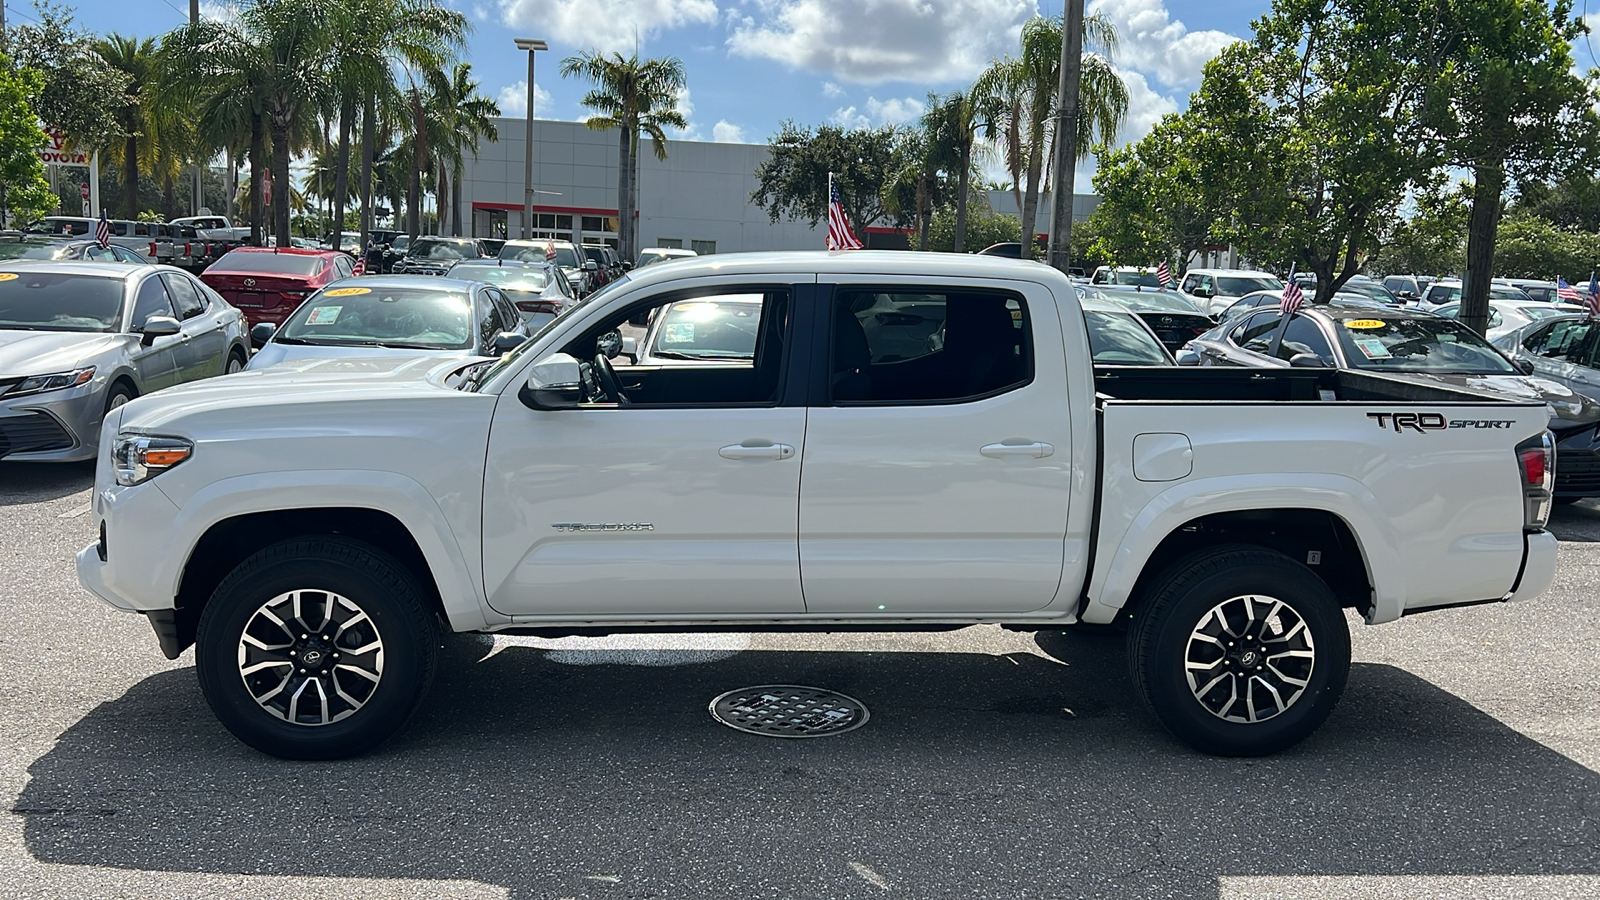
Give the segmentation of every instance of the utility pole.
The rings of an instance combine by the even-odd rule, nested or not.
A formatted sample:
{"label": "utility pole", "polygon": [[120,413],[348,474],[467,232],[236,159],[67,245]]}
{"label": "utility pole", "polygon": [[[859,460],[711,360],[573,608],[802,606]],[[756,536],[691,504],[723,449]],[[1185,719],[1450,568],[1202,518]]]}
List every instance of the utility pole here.
{"label": "utility pole", "polygon": [[1077,131],[1084,13],[1083,0],[1067,0],[1065,4],[1058,98],[1056,111],[1054,160],[1055,182],[1052,192],[1052,222],[1048,246],[1048,264],[1066,274],[1071,264],[1070,247],[1077,152]]}
{"label": "utility pole", "polygon": [[[204,184],[201,164],[197,159],[192,168],[191,177],[191,215],[199,215],[201,210],[204,206]],[[190,0],[189,9],[189,21],[192,28],[199,23],[199,0]]]}

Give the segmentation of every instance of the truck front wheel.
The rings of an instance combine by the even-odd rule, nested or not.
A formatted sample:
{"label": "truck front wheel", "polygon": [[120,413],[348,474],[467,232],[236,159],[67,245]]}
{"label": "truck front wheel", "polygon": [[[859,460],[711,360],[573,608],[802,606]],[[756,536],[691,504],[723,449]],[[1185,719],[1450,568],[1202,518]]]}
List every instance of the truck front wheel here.
{"label": "truck front wheel", "polygon": [[201,689],[217,717],[239,740],[262,752],[289,759],[334,759],[360,754],[397,733],[419,706],[434,675],[439,647],[438,627],[413,576],[402,564],[370,545],[335,536],[283,541],[248,557],[223,580],[202,612],[198,625],[195,660]]}
{"label": "truck front wheel", "polygon": [[1129,633],[1129,665],[1135,684],[1161,723],[1179,739],[1202,752],[1230,756],[1261,756],[1287,749],[1314,732],[1330,715],[1346,684],[1350,662],[1349,632],[1342,612],[1330,589],[1308,569],[1278,552],[1252,547],[1220,547],[1194,553],[1178,561],[1155,580],[1136,612]]}

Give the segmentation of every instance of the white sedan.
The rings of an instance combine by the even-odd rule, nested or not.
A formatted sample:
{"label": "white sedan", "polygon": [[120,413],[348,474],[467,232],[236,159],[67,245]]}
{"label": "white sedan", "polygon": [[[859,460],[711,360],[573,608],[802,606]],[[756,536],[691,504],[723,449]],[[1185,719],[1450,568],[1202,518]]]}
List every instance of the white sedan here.
{"label": "white sedan", "polygon": [[[1586,312],[1585,307],[1576,304],[1564,303],[1556,304],[1532,300],[1492,299],[1490,303],[1490,313],[1486,337],[1492,341],[1538,320],[1558,315]],[[1460,302],[1453,302],[1431,309],[1433,313],[1454,319],[1459,317]]]}

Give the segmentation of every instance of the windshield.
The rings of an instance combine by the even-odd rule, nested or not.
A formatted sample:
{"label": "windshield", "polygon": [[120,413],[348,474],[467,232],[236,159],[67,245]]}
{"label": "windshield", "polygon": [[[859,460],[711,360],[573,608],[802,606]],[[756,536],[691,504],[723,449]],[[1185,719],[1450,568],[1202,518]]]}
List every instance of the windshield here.
{"label": "windshield", "polygon": [[1159,291],[1144,291],[1138,292],[1113,290],[1100,291],[1099,299],[1125,304],[1137,309],[1157,309],[1186,314],[1198,314],[1198,309],[1189,301],[1175,293]]}
{"label": "windshield", "polygon": [[[1460,285],[1453,286],[1436,286],[1430,291],[1428,299],[1433,303],[1447,303],[1461,301],[1462,289]],[[1491,285],[1490,290],[1491,299],[1528,301],[1534,299],[1520,289],[1508,286],[1498,285]]]}
{"label": "windshield", "polygon": [[[526,243],[514,244],[509,243],[500,250],[500,259],[524,262],[542,262],[546,260],[548,252],[547,245],[541,244],[530,245]],[[566,268],[582,268],[582,262],[574,248],[569,245],[555,245],[554,263]]]}
{"label": "windshield", "polygon": [[549,284],[548,272],[544,269],[500,266],[496,265],[459,265],[451,269],[450,276],[486,282],[509,291],[542,292]]}
{"label": "windshield", "polygon": [[1380,301],[1386,304],[1399,305],[1401,302],[1397,296],[1381,285],[1373,282],[1351,279],[1339,288],[1339,292],[1356,294],[1371,299]]}
{"label": "windshield", "polygon": [[473,347],[472,306],[467,293],[456,289],[421,287],[345,287],[327,289],[311,297],[291,316],[273,339],[277,343],[329,346],[377,346],[408,349],[467,349]]}
{"label": "windshield", "polygon": [[447,260],[473,258],[477,256],[476,249],[472,242],[442,240],[434,238],[420,238],[406,251],[409,257],[439,260]]}
{"label": "windshield", "polygon": [[754,359],[762,306],[758,295],[746,299],[725,298],[684,301],[670,305],[654,328],[647,355],[681,359]]}
{"label": "windshield", "polygon": [[1375,310],[1373,319],[1335,319],[1335,332],[1351,367],[1365,370],[1467,374],[1517,374],[1509,361],[1480,337],[1454,320],[1441,317],[1382,319],[1383,312]]}
{"label": "windshield", "polygon": [[1094,364],[1104,365],[1168,365],[1169,361],[1165,350],[1132,315],[1095,311],[1084,312]]}
{"label": "windshield", "polygon": [[1215,280],[1216,284],[1216,295],[1221,296],[1241,296],[1260,291],[1270,291],[1281,290],[1283,286],[1279,279],[1269,276],[1217,276]]}
{"label": "windshield", "polygon": [[62,258],[66,255],[67,246],[59,243],[45,243],[26,241],[0,243],[0,259],[41,259],[52,260]]}
{"label": "windshield", "polygon": [[319,274],[326,268],[327,262],[323,257],[301,254],[235,250],[227,253],[206,270],[213,273],[230,272],[279,274],[309,277]]}
{"label": "windshield", "polygon": [[1154,287],[1162,286],[1155,272],[1145,272],[1119,271],[1115,274],[1115,283],[1121,285],[1136,285]]}
{"label": "windshield", "polygon": [[93,275],[23,272],[0,272],[0,330],[7,329],[77,332],[113,332],[119,330],[124,292],[123,279]]}

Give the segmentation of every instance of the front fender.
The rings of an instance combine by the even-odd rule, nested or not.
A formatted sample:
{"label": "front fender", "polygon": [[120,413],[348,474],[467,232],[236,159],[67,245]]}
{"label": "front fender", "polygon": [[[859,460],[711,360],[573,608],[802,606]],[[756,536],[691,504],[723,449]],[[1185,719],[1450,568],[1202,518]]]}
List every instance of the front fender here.
{"label": "front fender", "polygon": [[184,553],[154,552],[145,559],[165,561],[156,579],[166,592],[168,607],[177,593],[185,565],[202,537],[212,526],[224,520],[253,513],[299,509],[349,507],[376,510],[393,516],[411,533],[432,572],[453,630],[475,630],[490,625],[479,565],[467,559],[449,521],[431,494],[417,481],[395,472],[364,470],[315,470],[270,472],[230,477],[205,486],[182,504],[165,539],[184,548]]}
{"label": "front fender", "polygon": [[1369,621],[1375,623],[1397,619],[1407,604],[1405,571],[1396,549],[1402,545],[1391,521],[1372,514],[1381,505],[1365,484],[1343,475],[1291,473],[1282,475],[1238,475],[1183,482],[1162,491],[1119,523],[1102,521],[1102,536],[1088,590],[1089,602],[1082,617],[1085,622],[1110,623],[1129,600],[1134,586],[1161,542],[1188,522],[1212,514],[1265,509],[1310,509],[1328,512],[1343,519],[1353,534],[1374,587],[1373,606]]}

